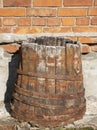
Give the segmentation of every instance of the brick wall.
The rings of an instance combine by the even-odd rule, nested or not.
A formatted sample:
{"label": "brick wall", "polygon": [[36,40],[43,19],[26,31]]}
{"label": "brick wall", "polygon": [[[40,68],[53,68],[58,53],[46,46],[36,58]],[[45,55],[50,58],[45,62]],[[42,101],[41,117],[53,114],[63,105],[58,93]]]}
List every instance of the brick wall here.
{"label": "brick wall", "polygon": [[[70,32],[74,34],[74,35],[70,37],[74,40],[77,40],[81,42],[82,43],[88,44],[92,44],[95,48],[96,47],[96,49],[92,48],[93,49],[97,51],[97,47],[93,45],[96,44],[97,42],[97,0],[0,0],[0,33],[10,33],[21,34],[25,34],[30,33],[28,34],[39,33],[70,33]],[[80,35],[75,35],[78,33]]]}
{"label": "brick wall", "polygon": [[[64,33],[64,35],[70,37],[71,39],[80,41],[82,43],[82,53],[88,53],[92,51],[97,52],[97,0],[0,0],[0,40],[1,42],[3,38],[3,40],[9,42],[7,45],[5,41],[3,45],[0,41],[0,59],[1,68],[0,70],[2,74],[0,80],[2,85],[2,89],[0,89],[1,94],[0,96],[0,100],[3,99],[6,88],[6,83],[8,74],[11,75],[7,72],[10,71],[7,67],[8,67],[9,59],[7,58],[4,52],[6,51],[8,52],[10,58],[11,58],[11,54],[10,53],[14,53],[19,49],[20,45],[16,43],[10,43],[10,33],[17,34],[26,34],[47,33]],[[2,37],[2,33],[6,33],[9,35],[6,37]],[[14,68],[13,65],[15,62],[13,61],[11,68]],[[93,67],[90,67],[93,69],[94,65],[95,67],[97,66],[93,64]],[[2,51],[2,47],[3,47],[5,51]],[[90,79],[88,80],[86,78],[86,81],[91,81]],[[89,66],[90,65],[89,61],[87,65]],[[94,85],[93,85],[95,88],[95,83],[93,81]],[[93,63],[94,62],[92,60],[91,63]],[[14,72],[13,69],[12,72]],[[87,73],[86,76],[87,78]],[[90,77],[92,80],[91,76]]]}

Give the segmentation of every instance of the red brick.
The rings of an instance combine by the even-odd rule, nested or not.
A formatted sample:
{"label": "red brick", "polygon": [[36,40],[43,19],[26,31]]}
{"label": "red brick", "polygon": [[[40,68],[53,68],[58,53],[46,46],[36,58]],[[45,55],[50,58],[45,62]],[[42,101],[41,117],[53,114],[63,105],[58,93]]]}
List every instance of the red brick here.
{"label": "red brick", "polygon": [[95,0],[95,6],[97,6],[97,0]]}
{"label": "red brick", "polygon": [[58,16],[86,16],[86,13],[87,9],[83,8],[59,8],[58,11]]}
{"label": "red brick", "polygon": [[27,33],[29,34],[38,33],[42,33],[42,28],[40,27],[31,27],[29,28]]}
{"label": "red brick", "polygon": [[79,39],[78,37],[78,41],[82,43],[92,43],[92,39],[89,37],[80,37]]}
{"label": "red brick", "polygon": [[32,18],[32,25],[35,26],[45,26],[46,24],[46,18]]}
{"label": "red brick", "polygon": [[71,26],[75,25],[75,19],[73,18],[62,18],[62,26]]}
{"label": "red brick", "polygon": [[31,0],[31,7],[33,7],[33,0]]}
{"label": "red brick", "polygon": [[31,18],[19,18],[18,21],[18,25],[21,26],[30,26],[31,24]]}
{"label": "red brick", "polygon": [[45,0],[47,1],[43,0],[34,0],[33,2],[33,6],[44,6],[42,7],[49,6],[62,6],[62,0]]}
{"label": "red brick", "polygon": [[27,8],[27,11],[26,9],[27,16],[41,16],[45,17],[43,16],[47,17],[52,16],[56,16],[56,9],[52,9],[48,8],[49,9],[45,8]]}
{"label": "red brick", "polygon": [[42,28],[40,27],[18,27],[14,29],[13,32],[13,33],[22,34],[31,34],[38,33],[42,33]]}
{"label": "red brick", "polygon": [[86,26],[84,25],[89,25],[89,18],[77,18],[76,21],[76,25],[81,25]]}
{"label": "red brick", "polygon": [[60,29],[59,33],[71,32],[72,30],[72,28],[70,27],[64,27],[60,28]]}
{"label": "red brick", "polygon": [[8,26],[12,26],[16,25],[16,19],[14,18],[3,18],[3,25]]}
{"label": "red brick", "polygon": [[71,32],[71,28],[69,27],[62,28],[58,27],[52,28],[54,27],[50,28],[45,28],[44,27],[43,32],[48,33],[60,33]]}
{"label": "red brick", "polygon": [[2,26],[2,19],[0,17],[0,26]]}
{"label": "red brick", "polygon": [[89,45],[84,44],[82,45],[81,46],[81,53],[90,53],[91,51],[91,49]]}
{"label": "red brick", "polygon": [[93,25],[97,25],[97,17],[93,17],[95,18],[92,18],[91,24]]}
{"label": "red brick", "polygon": [[8,27],[2,27],[4,28],[0,28],[0,33],[10,33],[11,31],[12,30]]}
{"label": "red brick", "polygon": [[77,37],[75,36],[68,36],[70,37],[65,37],[69,39],[70,39],[74,41],[77,41]]}
{"label": "red brick", "polygon": [[9,45],[4,45],[2,46],[6,52],[13,53],[17,52],[19,50],[20,46],[15,44],[7,44]]}
{"label": "red brick", "polygon": [[88,15],[91,16],[97,16],[97,8],[89,8]]}
{"label": "red brick", "polygon": [[27,6],[31,6],[31,0],[2,0],[4,1],[3,4],[5,8],[6,6],[9,7],[18,7],[23,6],[21,7],[25,6],[23,7]]}
{"label": "red brick", "polygon": [[7,17],[14,16],[25,16],[25,8],[0,8],[0,16],[6,17],[7,15]]}
{"label": "red brick", "polygon": [[58,18],[48,18],[47,23],[48,26],[59,26],[61,24],[61,20]]}
{"label": "red brick", "polygon": [[86,26],[88,27],[73,27],[72,31],[73,30],[75,32],[97,32],[97,27],[90,27]]}
{"label": "red brick", "polygon": [[92,0],[64,0],[64,6],[92,6]]}
{"label": "red brick", "polygon": [[93,45],[92,47],[91,45],[91,51],[97,52],[97,45]]}
{"label": "red brick", "polygon": [[3,7],[3,0],[0,0],[0,7]]}
{"label": "red brick", "polygon": [[72,36],[68,37],[68,38],[74,41],[77,41],[77,37],[75,36]]}
{"label": "red brick", "polygon": [[97,43],[97,37],[78,37],[78,41],[84,44],[84,43],[87,44],[85,43],[89,44],[92,44]]}

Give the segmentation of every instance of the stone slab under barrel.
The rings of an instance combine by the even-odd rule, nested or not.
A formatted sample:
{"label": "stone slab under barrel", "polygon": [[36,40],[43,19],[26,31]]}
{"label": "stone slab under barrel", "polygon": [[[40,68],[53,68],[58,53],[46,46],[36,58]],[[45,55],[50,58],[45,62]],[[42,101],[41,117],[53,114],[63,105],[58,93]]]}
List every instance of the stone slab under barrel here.
{"label": "stone slab under barrel", "polygon": [[71,123],[82,118],[85,113],[86,108],[86,104],[84,94],[85,90],[83,85],[82,64],[80,46],[80,44],[69,39],[67,39],[61,36],[62,37],[58,36],[57,37],[53,36],[40,36],[35,38],[30,39],[31,43],[27,42],[26,42],[21,46],[20,53],[20,61],[19,66],[17,70],[18,76],[17,75],[17,80],[14,86],[13,100],[12,105],[12,116],[22,121],[25,121],[30,122],[35,125],[52,127],[63,126],[67,124]]}

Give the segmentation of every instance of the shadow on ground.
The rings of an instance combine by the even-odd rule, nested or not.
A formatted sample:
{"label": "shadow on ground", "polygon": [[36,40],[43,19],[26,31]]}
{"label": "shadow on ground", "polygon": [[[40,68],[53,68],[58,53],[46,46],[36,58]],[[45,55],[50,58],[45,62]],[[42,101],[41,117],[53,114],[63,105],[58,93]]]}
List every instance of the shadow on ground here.
{"label": "shadow on ground", "polygon": [[11,110],[10,103],[12,100],[12,94],[14,90],[14,84],[16,80],[17,76],[17,71],[16,73],[17,69],[17,68],[19,64],[20,57],[19,56],[20,52],[19,51],[17,52],[12,56],[11,61],[10,61],[8,66],[9,70],[8,80],[7,81],[6,86],[7,88],[6,89],[4,103],[5,103],[5,107],[8,113],[9,111],[9,114]]}

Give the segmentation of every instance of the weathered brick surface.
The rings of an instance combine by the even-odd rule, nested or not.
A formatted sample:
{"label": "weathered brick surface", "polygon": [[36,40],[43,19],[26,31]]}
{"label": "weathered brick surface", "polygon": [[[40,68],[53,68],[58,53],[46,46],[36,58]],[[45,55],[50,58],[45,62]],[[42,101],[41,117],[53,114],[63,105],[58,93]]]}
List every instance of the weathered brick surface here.
{"label": "weathered brick surface", "polygon": [[2,26],[2,19],[0,17],[0,26]]}
{"label": "weathered brick surface", "polygon": [[93,25],[97,25],[97,17],[93,17],[95,18],[92,18],[91,24]]}
{"label": "weathered brick surface", "polygon": [[14,17],[17,16],[25,16],[25,8],[0,8],[0,16],[4,17],[7,16],[7,17],[14,16]]}
{"label": "weathered brick surface", "polygon": [[97,32],[97,27],[73,27],[73,31],[76,32]]}
{"label": "weathered brick surface", "polygon": [[91,16],[97,16],[97,8],[89,8],[88,15]]}
{"label": "weathered brick surface", "polygon": [[5,51],[10,53],[14,53],[18,51],[20,46],[15,44],[7,44],[9,45],[4,45],[2,46]]}
{"label": "weathered brick surface", "polygon": [[[97,34],[97,26],[96,28],[97,22],[97,0],[0,0],[0,33],[17,33],[21,34],[28,33],[39,33],[43,32],[62,33],[66,32],[79,33],[83,33],[88,32],[92,34],[94,32],[96,32]],[[95,43],[95,40],[94,39],[91,41]]]}
{"label": "weathered brick surface", "polygon": [[97,37],[78,37],[78,41],[80,41],[82,43],[92,44],[97,43]]}
{"label": "weathered brick surface", "polygon": [[31,26],[31,18],[19,18],[18,21],[18,25],[21,26]]}
{"label": "weathered brick surface", "polygon": [[48,26],[60,26],[61,20],[58,18],[48,18],[47,23]]}
{"label": "weathered brick surface", "polygon": [[92,6],[92,0],[64,0],[64,6]]}
{"label": "weathered brick surface", "polygon": [[92,47],[91,45],[91,51],[97,52],[97,45],[93,45]]}
{"label": "weathered brick surface", "polygon": [[77,41],[77,37],[75,36],[70,36],[72,37],[67,37],[70,39],[74,41]]}
{"label": "weathered brick surface", "polygon": [[75,24],[75,18],[62,18],[62,25],[65,26],[74,26]]}
{"label": "weathered brick surface", "polygon": [[16,25],[16,18],[3,18],[3,25],[8,26],[12,26]]}
{"label": "weathered brick surface", "polygon": [[40,27],[18,27],[14,29],[13,32],[13,33],[22,34],[27,34],[38,33],[42,33],[42,28]]}
{"label": "weathered brick surface", "polygon": [[27,6],[31,6],[31,0],[3,0],[4,8],[5,6],[10,7],[14,7]]}
{"label": "weathered brick surface", "polygon": [[32,26],[45,26],[47,21],[46,18],[32,18]]}
{"label": "weathered brick surface", "polygon": [[0,33],[11,33],[11,28],[9,27],[4,27],[0,28]]}
{"label": "weathered brick surface", "polygon": [[56,16],[56,9],[48,8],[27,8],[26,11],[27,16],[38,16],[47,17],[52,16]]}
{"label": "weathered brick surface", "polygon": [[95,0],[95,1],[94,5],[97,6],[97,0]]}
{"label": "weathered brick surface", "polygon": [[58,11],[58,16],[86,16],[86,9],[84,8],[59,8]]}
{"label": "weathered brick surface", "polygon": [[76,21],[76,25],[80,25],[78,26],[83,25],[84,26],[85,24],[85,26],[88,25],[89,25],[89,18],[77,18]]}
{"label": "weathered brick surface", "polygon": [[3,0],[0,0],[0,7],[3,7]]}
{"label": "weathered brick surface", "polygon": [[90,53],[91,51],[91,49],[89,45],[84,44],[84,45],[81,46],[81,53]]}
{"label": "weathered brick surface", "polygon": [[69,27],[62,28],[58,27],[53,27],[55,28],[52,27],[50,28],[45,28],[44,27],[43,32],[50,33],[60,33],[71,32],[73,30]]}
{"label": "weathered brick surface", "polygon": [[41,6],[45,7],[46,6],[52,6],[50,7],[55,6],[62,6],[62,0],[45,0],[47,1],[43,0],[33,0],[33,6]]}

